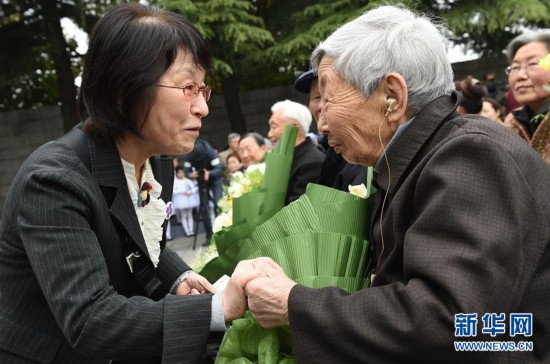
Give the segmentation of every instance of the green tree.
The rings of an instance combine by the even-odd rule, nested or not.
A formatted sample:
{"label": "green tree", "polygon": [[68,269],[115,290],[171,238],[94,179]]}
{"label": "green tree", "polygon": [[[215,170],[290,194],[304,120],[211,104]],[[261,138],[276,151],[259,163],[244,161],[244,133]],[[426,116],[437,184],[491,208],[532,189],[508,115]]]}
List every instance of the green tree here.
{"label": "green tree", "polygon": [[212,82],[216,90],[222,90],[231,130],[242,133],[247,131],[246,121],[240,105],[239,96],[240,87],[238,82],[244,75],[240,74],[239,70],[248,69],[254,61],[251,56],[256,55],[261,50],[274,41],[270,32],[265,29],[263,19],[255,14],[257,10],[252,1],[242,0],[204,0],[200,1],[180,0],[163,0],[159,3],[166,9],[183,15],[190,19],[203,35],[209,44],[214,58]]}
{"label": "green tree", "polygon": [[77,90],[74,81],[80,71],[82,55],[76,53],[76,41],[66,42],[60,22],[65,17],[70,19],[82,28],[89,32],[99,17],[112,2],[99,0],[88,1],[78,0],[19,0],[0,2],[0,67],[3,71],[0,76],[0,111],[56,105],[61,105],[64,129],[68,130],[78,122],[76,103]]}
{"label": "green tree", "polygon": [[471,49],[481,56],[488,56],[501,55],[511,39],[527,30],[546,28],[550,26],[550,0],[501,0],[497,1],[463,0],[459,1],[447,0],[445,1],[423,1],[423,9],[428,9],[440,16],[452,31],[449,37],[455,44],[463,45],[464,49]]}
{"label": "green tree", "polygon": [[[239,92],[259,88],[291,84],[298,73],[309,68],[309,55],[318,43],[339,26],[373,6],[396,1],[338,0],[151,0],[165,8],[187,16],[200,30],[211,46],[214,57],[214,73],[209,82],[213,84],[215,91],[223,93],[232,131],[245,132],[246,124],[239,102]],[[75,41],[66,42],[61,30],[60,19],[67,17],[88,33],[106,8],[123,0],[5,0],[0,2],[0,105],[0,111],[61,104],[65,130],[76,123],[76,90],[73,79],[80,72],[82,55],[77,53]],[[453,31],[447,35],[452,41],[483,56],[502,54],[504,48],[511,39],[525,30],[550,26],[550,0],[403,0],[405,6],[420,11],[428,11],[437,17]]]}
{"label": "green tree", "polygon": [[437,18],[451,30],[447,35],[454,44],[461,45],[464,51],[472,50],[481,56],[500,55],[510,40],[527,29],[538,29],[550,26],[550,0],[544,0],[460,0],[422,0],[386,1],[346,0],[294,1],[280,0],[276,1],[264,0],[259,7],[267,27],[274,35],[276,42],[273,46],[264,51],[264,55],[288,76],[287,82],[291,82],[298,72],[308,69],[310,54],[317,44],[339,26],[375,6],[382,4],[400,3],[414,11],[427,12]]}
{"label": "green tree", "polygon": [[363,0],[320,0],[318,1],[267,1],[262,13],[268,28],[275,36],[276,42],[273,46],[265,50],[264,54],[270,61],[279,65],[279,69],[290,76],[290,82],[295,78],[297,72],[309,69],[309,56],[318,43],[343,24],[359,15],[369,8],[380,2]]}

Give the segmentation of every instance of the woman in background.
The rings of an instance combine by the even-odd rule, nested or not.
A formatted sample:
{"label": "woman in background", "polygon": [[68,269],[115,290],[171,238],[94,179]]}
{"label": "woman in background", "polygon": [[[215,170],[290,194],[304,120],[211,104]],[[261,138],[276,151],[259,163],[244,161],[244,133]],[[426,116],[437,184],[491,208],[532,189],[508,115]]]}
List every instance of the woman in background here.
{"label": "woman in background", "polygon": [[246,134],[240,139],[238,149],[239,156],[241,160],[242,165],[246,170],[250,165],[264,161],[265,155],[267,151],[266,138],[255,132],[251,132]]}
{"label": "woman in background", "polygon": [[480,81],[474,78],[469,74],[465,79],[457,81],[455,83],[456,90],[462,92],[463,100],[457,108],[457,112],[461,114],[479,114],[482,109],[482,101],[484,96],[486,96],[486,91]]}
{"label": "woman in background", "polygon": [[538,62],[550,52],[550,30],[546,30],[539,33],[521,35],[513,39],[507,47],[507,55],[510,65],[506,70],[509,84],[515,98],[524,107],[512,111],[505,119],[505,124],[531,145],[542,157],[550,167],[550,120],[544,117],[548,112],[550,104],[550,93],[544,90],[542,86],[550,84],[550,71],[539,68]]}
{"label": "woman in background", "polygon": [[232,174],[238,171],[243,171],[243,167],[240,159],[238,154],[236,153],[232,153],[228,155],[227,160],[227,167],[230,174]]}
{"label": "woman in background", "polygon": [[483,105],[481,110],[480,115],[485,117],[498,123],[503,124],[503,120],[501,119],[503,106],[495,99],[487,97],[488,98],[483,98]]}

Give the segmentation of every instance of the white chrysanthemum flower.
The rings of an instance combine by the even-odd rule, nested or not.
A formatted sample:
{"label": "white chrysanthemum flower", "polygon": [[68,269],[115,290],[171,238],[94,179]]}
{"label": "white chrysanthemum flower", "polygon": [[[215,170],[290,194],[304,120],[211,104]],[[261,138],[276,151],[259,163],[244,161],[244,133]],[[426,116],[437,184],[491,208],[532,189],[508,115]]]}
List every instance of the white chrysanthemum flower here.
{"label": "white chrysanthemum flower", "polygon": [[222,211],[220,212],[225,212],[229,211],[232,207],[232,197],[231,199],[229,195],[223,195],[218,202],[218,208]]}
{"label": "white chrysanthemum flower", "polygon": [[262,175],[265,174],[265,170],[266,166],[265,163],[257,163],[259,164],[254,164],[250,166],[246,169],[245,174],[252,173],[259,171]]}
{"label": "white chrysanthemum flower", "polygon": [[239,182],[244,176],[243,172],[239,171],[235,171],[231,176],[232,183],[239,183]]}
{"label": "white chrysanthemum flower", "polygon": [[352,194],[362,198],[365,199],[368,197],[368,191],[364,183],[359,185],[354,185],[356,186],[348,185],[349,192]]}
{"label": "white chrysanthemum flower", "polygon": [[235,198],[240,197],[243,193],[243,185],[241,184],[231,184],[228,189],[228,194],[233,198]]}
{"label": "white chrysanthemum flower", "polygon": [[215,219],[212,230],[215,233],[222,230],[224,228],[232,225],[232,210],[231,210],[227,213],[222,213],[218,215]]}
{"label": "white chrysanthemum flower", "polygon": [[218,256],[217,250],[215,244],[211,244],[207,247],[202,247],[198,248],[197,252],[193,260],[189,264],[191,268],[195,271],[200,272],[204,267],[210,261]]}

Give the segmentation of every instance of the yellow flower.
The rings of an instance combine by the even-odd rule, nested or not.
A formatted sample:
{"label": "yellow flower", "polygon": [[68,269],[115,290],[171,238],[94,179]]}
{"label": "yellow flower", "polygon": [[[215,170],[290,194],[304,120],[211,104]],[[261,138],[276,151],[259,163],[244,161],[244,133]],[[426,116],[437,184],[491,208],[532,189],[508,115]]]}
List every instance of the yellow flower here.
{"label": "yellow flower", "polygon": [[548,70],[550,71],[550,54],[549,52],[546,56],[539,61],[539,66],[541,69]]}

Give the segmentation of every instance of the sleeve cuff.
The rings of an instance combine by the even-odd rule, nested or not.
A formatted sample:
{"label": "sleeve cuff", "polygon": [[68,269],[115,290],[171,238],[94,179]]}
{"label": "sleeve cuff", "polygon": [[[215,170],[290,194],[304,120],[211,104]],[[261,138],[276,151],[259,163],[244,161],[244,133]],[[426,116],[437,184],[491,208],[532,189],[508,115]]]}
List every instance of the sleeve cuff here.
{"label": "sleeve cuff", "polygon": [[226,325],[225,323],[223,311],[223,302],[222,298],[223,294],[223,291],[220,291],[212,296],[212,303],[211,308],[212,312],[211,314],[210,331],[226,331],[229,329],[229,325]]}

